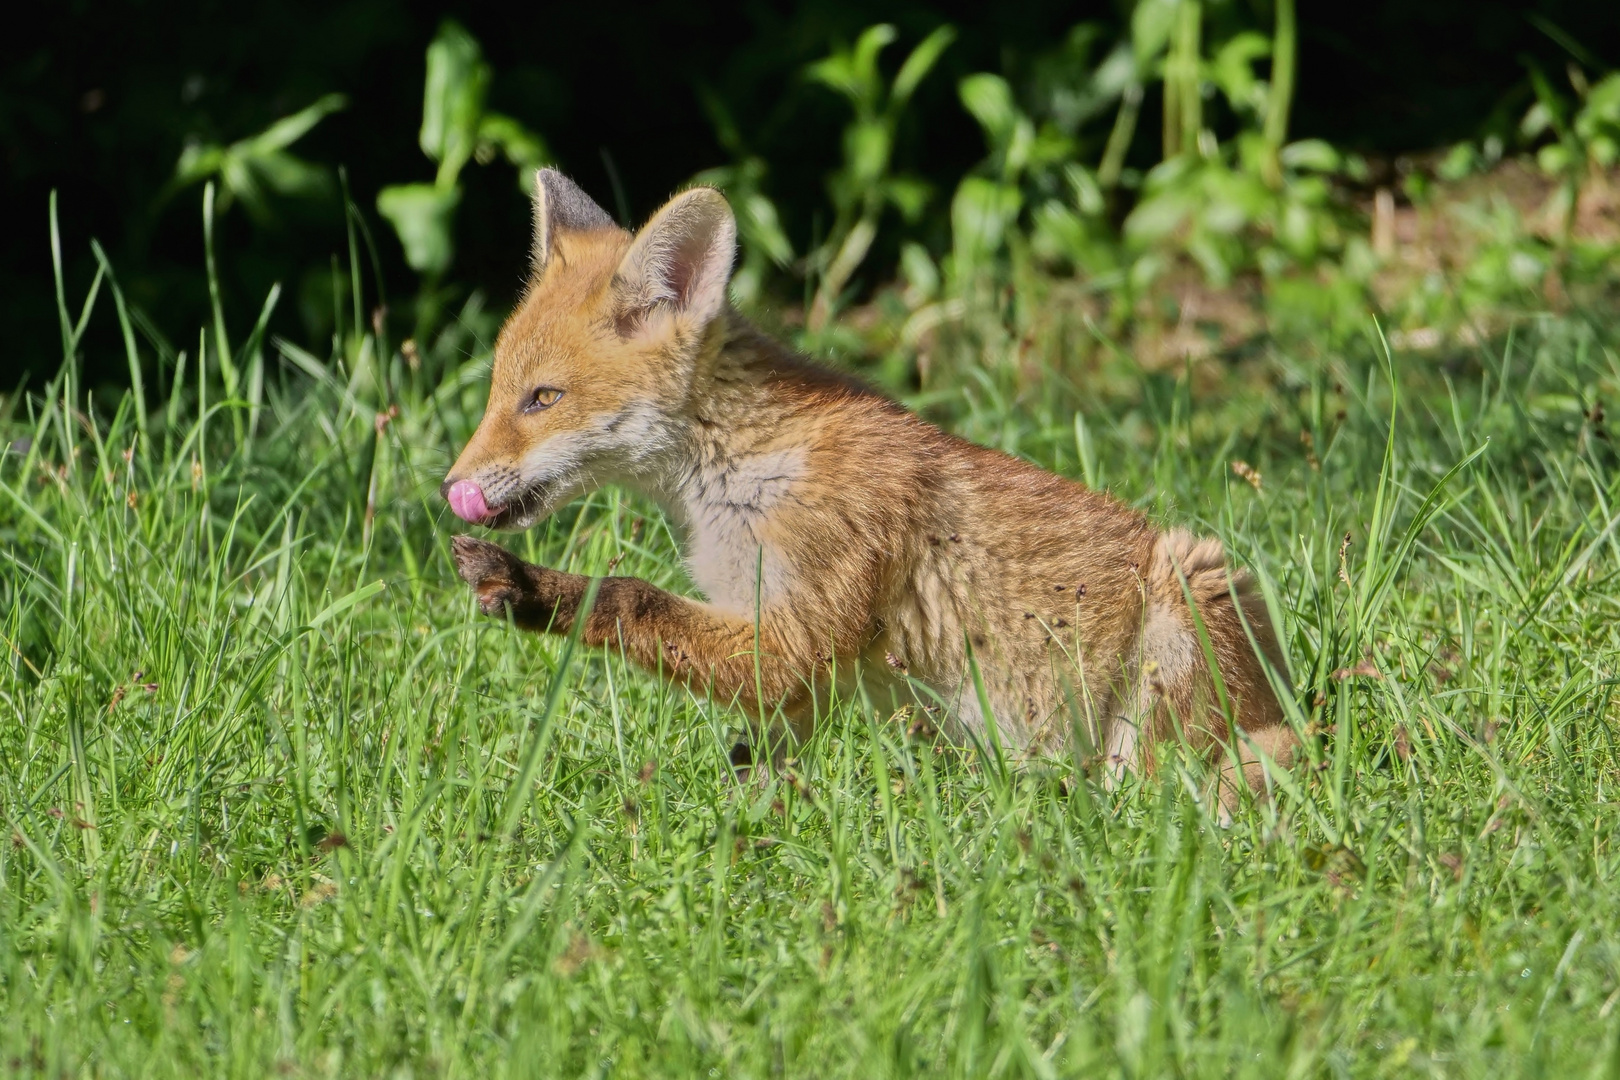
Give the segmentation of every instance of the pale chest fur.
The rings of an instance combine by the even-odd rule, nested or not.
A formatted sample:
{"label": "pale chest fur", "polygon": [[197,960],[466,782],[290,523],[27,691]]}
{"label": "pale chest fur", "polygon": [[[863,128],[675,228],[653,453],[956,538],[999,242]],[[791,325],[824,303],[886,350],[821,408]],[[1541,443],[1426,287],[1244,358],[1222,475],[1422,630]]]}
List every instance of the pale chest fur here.
{"label": "pale chest fur", "polygon": [[715,607],[727,613],[752,615],[757,607],[767,609],[792,590],[794,570],[768,535],[773,514],[778,514],[806,473],[806,453],[800,446],[727,456],[702,454],[679,474],[668,496],[685,531],[686,562],[689,574]]}

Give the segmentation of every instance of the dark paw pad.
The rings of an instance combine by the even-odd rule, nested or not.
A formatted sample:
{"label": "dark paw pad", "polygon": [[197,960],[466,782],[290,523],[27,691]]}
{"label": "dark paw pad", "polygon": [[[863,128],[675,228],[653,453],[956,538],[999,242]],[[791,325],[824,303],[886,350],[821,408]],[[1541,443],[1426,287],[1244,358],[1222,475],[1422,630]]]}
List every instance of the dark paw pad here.
{"label": "dark paw pad", "polygon": [[459,574],[477,593],[480,610],[487,615],[500,615],[509,606],[516,606],[524,597],[525,577],[521,560],[497,545],[466,535],[458,535],[453,538],[453,552]]}
{"label": "dark paw pad", "polygon": [[486,580],[497,577],[504,577],[508,580],[514,580],[513,570],[518,563],[516,557],[497,545],[468,535],[457,535],[452,538],[453,552],[459,575],[470,585],[477,586]]}

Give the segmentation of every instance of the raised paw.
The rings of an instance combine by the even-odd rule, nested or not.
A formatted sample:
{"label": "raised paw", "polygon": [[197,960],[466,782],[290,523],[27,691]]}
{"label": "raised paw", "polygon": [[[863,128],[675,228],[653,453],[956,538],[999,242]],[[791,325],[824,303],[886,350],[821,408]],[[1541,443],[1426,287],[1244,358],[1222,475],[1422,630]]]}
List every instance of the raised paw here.
{"label": "raised paw", "polygon": [[508,608],[519,609],[529,597],[529,578],[522,561],[498,545],[466,535],[457,535],[452,538],[453,551],[459,575],[475,590],[481,612],[487,615],[500,615]]}

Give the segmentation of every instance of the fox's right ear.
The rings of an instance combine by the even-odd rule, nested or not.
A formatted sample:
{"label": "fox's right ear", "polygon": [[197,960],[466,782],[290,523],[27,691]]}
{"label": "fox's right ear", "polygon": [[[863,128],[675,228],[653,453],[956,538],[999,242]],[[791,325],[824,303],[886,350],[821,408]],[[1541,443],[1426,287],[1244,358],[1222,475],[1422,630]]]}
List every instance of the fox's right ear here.
{"label": "fox's right ear", "polygon": [[543,272],[550,259],[557,234],[564,230],[584,231],[617,227],[612,218],[570,179],[554,169],[542,168],[536,174],[534,196],[534,235],[532,257],[532,273],[536,278]]}

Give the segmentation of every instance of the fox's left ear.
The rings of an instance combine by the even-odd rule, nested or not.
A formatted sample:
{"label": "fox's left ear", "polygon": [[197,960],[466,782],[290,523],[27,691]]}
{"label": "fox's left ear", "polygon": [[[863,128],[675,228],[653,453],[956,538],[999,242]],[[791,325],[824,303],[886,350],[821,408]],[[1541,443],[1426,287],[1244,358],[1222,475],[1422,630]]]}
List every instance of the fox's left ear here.
{"label": "fox's left ear", "polygon": [[713,188],[695,188],[679,194],[658,211],[636,237],[615,274],[614,285],[620,331],[627,336],[650,324],[661,311],[687,325],[706,326],[724,309],[736,248],[736,222],[726,198]]}

